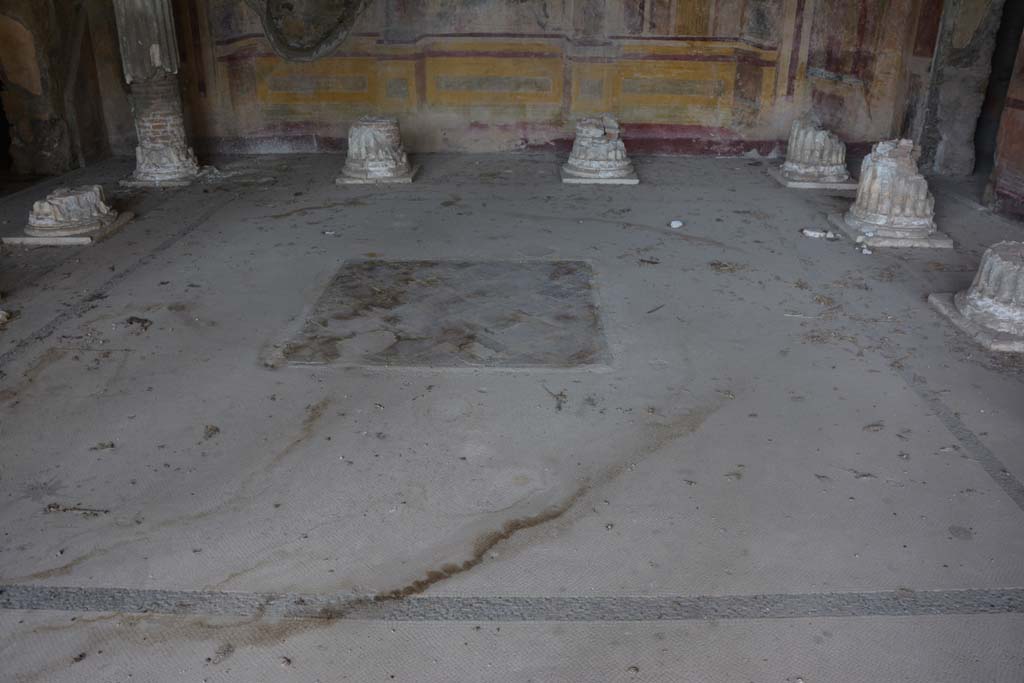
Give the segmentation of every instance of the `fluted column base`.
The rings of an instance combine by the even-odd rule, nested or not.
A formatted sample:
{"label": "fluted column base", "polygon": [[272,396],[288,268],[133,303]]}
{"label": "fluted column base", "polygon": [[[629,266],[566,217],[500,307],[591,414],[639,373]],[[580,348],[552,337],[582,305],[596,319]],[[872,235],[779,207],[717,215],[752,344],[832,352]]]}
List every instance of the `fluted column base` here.
{"label": "fluted column base", "polygon": [[958,328],[975,340],[978,344],[991,351],[1024,354],[1024,335],[1017,335],[988,327],[977,319],[964,315],[963,309],[966,304],[967,291],[956,293],[934,293],[929,295],[928,300],[931,305]]}
{"label": "fluted column base", "polygon": [[993,245],[985,251],[975,278],[968,289],[954,294],[932,294],[928,300],[958,327],[969,334],[989,350],[1024,353],[1024,242],[1005,241]]}
{"label": "fluted column base", "polygon": [[561,168],[561,178],[564,183],[575,184],[617,184],[634,185],[639,183],[639,179],[621,138],[621,128],[614,118],[607,114],[599,117],[588,117],[578,120],[573,147],[568,160]]}
{"label": "fluted column base", "polygon": [[398,119],[388,117],[366,116],[357,120],[350,128],[348,136],[348,147],[346,161],[341,174],[336,179],[336,184],[411,183],[419,168],[411,165],[402,144]]}
{"label": "fluted column base", "polygon": [[132,219],[133,214],[129,212],[119,213],[107,204],[102,187],[97,184],[72,188],[58,188],[45,198],[34,203],[23,236],[13,236],[0,238],[4,244],[36,246],[81,246],[90,244],[111,234]]}

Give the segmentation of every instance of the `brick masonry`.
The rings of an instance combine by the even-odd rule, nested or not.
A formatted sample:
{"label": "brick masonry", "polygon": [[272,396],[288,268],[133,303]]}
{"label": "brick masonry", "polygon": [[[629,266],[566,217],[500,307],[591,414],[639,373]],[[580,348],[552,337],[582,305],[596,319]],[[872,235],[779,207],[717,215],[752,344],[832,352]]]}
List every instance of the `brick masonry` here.
{"label": "brick masonry", "polygon": [[139,144],[136,150],[137,166],[134,176],[134,182],[158,184],[186,180],[196,175],[198,168],[194,153],[188,144],[184,123],[182,99],[176,74],[164,74],[154,78],[136,81],[132,85],[132,98]]}
{"label": "brick masonry", "polygon": [[161,147],[166,146],[187,147],[181,96],[178,89],[178,78],[169,74],[167,77],[137,82],[132,85],[133,104],[135,109],[136,125],[140,147]]}

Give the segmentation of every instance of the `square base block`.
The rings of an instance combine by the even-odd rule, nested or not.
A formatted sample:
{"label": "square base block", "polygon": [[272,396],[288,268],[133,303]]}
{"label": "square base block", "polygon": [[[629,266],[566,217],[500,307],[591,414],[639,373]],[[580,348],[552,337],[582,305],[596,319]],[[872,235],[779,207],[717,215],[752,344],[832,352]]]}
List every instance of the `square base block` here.
{"label": "square base block", "polygon": [[137,189],[178,189],[190,186],[198,177],[156,181],[138,180],[133,177],[127,178],[120,181],[122,187]]}
{"label": "square base block", "polygon": [[639,184],[639,180],[638,175],[634,172],[626,176],[614,178],[597,178],[578,176],[566,171],[564,167],[560,169],[561,181],[567,184],[593,184],[616,185],[635,185]]}
{"label": "square base block", "polygon": [[798,181],[790,180],[783,176],[780,167],[770,165],[767,169],[768,174],[778,182],[785,187],[795,189],[816,189],[838,191],[850,191],[855,192],[858,186],[857,182],[851,180],[846,182],[836,182],[830,183],[824,182]]}
{"label": "square base block", "polygon": [[9,237],[4,237],[0,240],[4,244],[15,246],[87,246],[106,238],[118,231],[135,216],[130,212],[123,212],[111,223],[93,232],[78,235],[66,236],[30,236],[26,235]]}
{"label": "square base block", "polygon": [[860,243],[866,246],[874,248],[953,248],[953,242],[951,238],[943,233],[937,231],[924,238],[899,238],[879,236],[878,235],[866,236],[861,229],[851,226],[847,223],[843,214],[828,214],[829,222],[845,234],[852,240],[856,242],[861,237]]}
{"label": "square base block", "polygon": [[420,167],[417,165],[412,166],[409,173],[397,176],[385,178],[367,178],[351,177],[343,175],[337,177],[335,181],[337,185],[356,184],[364,185],[389,184],[407,184],[412,182]]}
{"label": "square base block", "polygon": [[1024,353],[1024,337],[986,329],[962,315],[956,307],[954,301],[954,293],[933,293],[928,296],[929,303],[958,328],[970,336],[977,342],[990,351],[1014,353]]}

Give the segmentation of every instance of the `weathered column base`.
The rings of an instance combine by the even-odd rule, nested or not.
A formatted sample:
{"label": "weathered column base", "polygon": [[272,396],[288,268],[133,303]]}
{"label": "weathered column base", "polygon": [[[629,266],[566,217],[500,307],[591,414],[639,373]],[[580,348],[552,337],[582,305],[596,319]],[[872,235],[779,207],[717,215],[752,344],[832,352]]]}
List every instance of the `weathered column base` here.
{"label": "weathered column base", "polygon": [[823,128],[815,113],[809,112],[793,121],[787,143],[786,158],[781,167],[769,167],[767,172],[785,187],[805,189],[856,190],[857,184],[851,181],[849,172],[846,166],[846,146],[835,134]]}
{"label": "weathered column base", "polygon": [[991,246],[984,253],[977,273],[969,289],[953,294],[931,294],[928,301],[960,329],[968,334],[984,347],[993,351],[1024,353],[1024,242],[1004,241]]}
{"label": "weathered column base", "polygon": [[336,184],[374,184],[411,183],[419,168],[411,165],[403,148],[398,119],[390,117],[364,116],[357,120],[350,128],[348,136],[348,147],[346,159],[341,175],[336,178]]}
{"label": "weathered column base", "polygon": [[[178,188],[190,186],[198,177],[200,170],[193,151],[190,147],[185,151],[169,149],[146,149],[136,147],[137,168],[132,176],[119,182],[122,186],[137,188]],[[137,170],[145,167],[146,170]]]}
{"label": "weathered column base", "polygon": [[89,246],[107,238],[116,233],[134,218],[134,214],[130,212],[121,212],[114,221],[91,233],[65,236],[45,235],[34,236],[30,235],[3,237],[0,240],[3,244],[13,246],[30,246],[34,247],[53,246]]}
{"label": "weathered column base", "polygon": [[970,336],[978,343],[990,351],[1017,353],[1024,353],[1024,336],[1003,332],[985,327],[965,316],[960,310],[966,292],[953,293],[933,293],[929,295],[928,300],[930,304],[959,329]]}
{"label": "weathered column base", "polygon": [[936,230],[926,234],[916,234],[912,232],[902,232],[861,224],[851,223],[844,214],[835,213],[828,216],[829,222],[835,227],[856,243],[875,248],[953,248],[953,241],[949,236]]}
{"label": "weathered column base", "polygon": [[187,186],[195,180],[200,170],[194,151],[188,144],[178,78],[177,74],[164,74],[159,77],[134,81],[132,85],[132,102],[139,143],[136,149],[136,169],[131,177],[122,181],[122,185],[130,187],[171,188]]}
{"label": "weathered column base", "polygon": [[561,168],[561,178],[563,183],[572,184],[596,184],[635,185],[640,182],[634,167],[627,154],[621,135],[621,129],[617,121],[610,115],[605,114],[599,117],[587,117],[577,121],[575,137],[572,150],[567,161]]}
{"label": "weathered column base", "polygon": [[3,244],[41,246],[79,245],[90,244],[116,231],[134,216],[130,213],[120,214],[106,204],[102,188],[97,185],[74,188],[61,188],[50,193],[46,199],[34,203],[25,232],[25,236],[3,238]]}
{"label": "weathered column base", "polygon": [[877,142],[862,162],[856,199],[844,215],[829,215],[830,222],[853,240],[868,247],[919,248],[953,248],[952,240],[946,235],[937,231],[934,216],[934,199],[917,167],[917,159],[920,151],[909,138]]}
{"label": "weathered column base", "polygon": [[156,147],[140,146],[136,147],[136,169],[132,176],[121,181],[121,186],[149,188],[177,188],[189,186],[197,179],[200,169],[192,148],[172,146]]}
{"label": "weathered column base", "polygon": [[639,184],[639,177],[635,171],[622,176],[607,176],[593,175],[582,173],[567,169],[563,166],[560,171],[561,181],[567,184],[600,184],[623,185],[635,185]]}
{"label": "weathered column base", "polygon": [[782,186],[793,189],[817,189],[839,191],[856,191],[858,184],[851,179],[844,181],[836,181],[800,180],[787,178],[783,173],[782,167],[778,166],[769,166],[767,169],[768,174]]}

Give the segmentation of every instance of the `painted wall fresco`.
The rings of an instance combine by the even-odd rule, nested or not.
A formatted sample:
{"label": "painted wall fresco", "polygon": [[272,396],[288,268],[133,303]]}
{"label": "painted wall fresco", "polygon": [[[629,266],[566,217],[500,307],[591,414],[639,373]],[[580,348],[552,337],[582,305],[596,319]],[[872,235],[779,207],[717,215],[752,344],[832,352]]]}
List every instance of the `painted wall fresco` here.
{"label": "painted wall fresco", "polygon": [[410,149],[422,151],[511,149],[566,144],[576,116],[607,111],[621,118],[632,147],[640,151],[721,153],[758,149],[766,153],[785,137],[792,118],[812,104],[832,116],[847,139],[868,141],[891,135],[903,114],[898,84],[908,32],[914,30],[917,0],[853,0],[841,3],[801,0],[377,0],[357,22],[349,39],[331,56],[312,62],[285,61],[270,49],[257,16],[244,0],[176,0],[186,72],[187,102],[199,147],[240,151],[311,151],[341,147],[350,121],[366,112],[398,115]]}
{"label": "painted wall fresco", "polygon": [[996,147],[995,170],[992,177],[992,188],[996,202],[1002,208],[1013,213],[1024,214],[1024,40],[1022,40],[1018,52],[1001,119]]}

